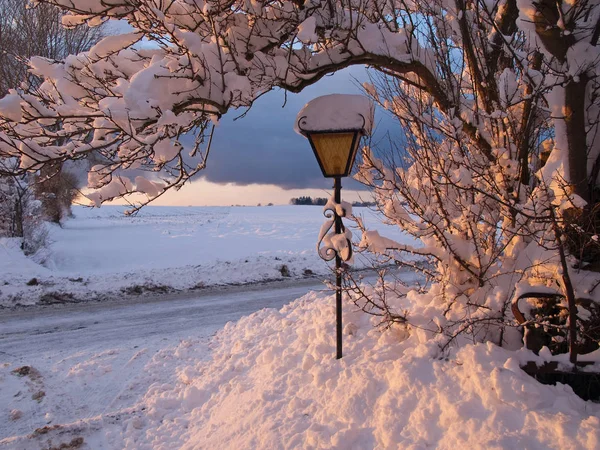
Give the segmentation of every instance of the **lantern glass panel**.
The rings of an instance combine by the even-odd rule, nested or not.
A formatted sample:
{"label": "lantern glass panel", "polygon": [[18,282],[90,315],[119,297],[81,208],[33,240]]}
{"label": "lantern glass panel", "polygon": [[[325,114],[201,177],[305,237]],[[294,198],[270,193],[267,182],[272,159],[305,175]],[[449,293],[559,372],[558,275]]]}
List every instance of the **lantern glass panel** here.
{"label": "lantern glass panel", "polygon": [[313,134],[310,136],[317,154],[323,172],[326,177],[343,176],[347,176],[353,161],[358,142],[354,142],[355,138],[356,132],[346,132],[342,133],[325,133]]}

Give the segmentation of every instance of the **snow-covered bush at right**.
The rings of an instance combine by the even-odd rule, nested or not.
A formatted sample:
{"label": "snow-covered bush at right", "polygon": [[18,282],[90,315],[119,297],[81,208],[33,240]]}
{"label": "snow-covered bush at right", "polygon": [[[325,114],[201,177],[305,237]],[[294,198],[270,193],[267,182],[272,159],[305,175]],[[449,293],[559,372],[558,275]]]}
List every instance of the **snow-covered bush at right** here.
{"label": "snow-covered bush at right", "polygon": [[[404,140],[389,148],[365,148],[358,179],[373,188],[379,210],[392,222],[423,243],[417,248],[395,243],[363,228],[362,247],[399,263],[414,266],[415,253],[429,263],[417,267],[428,275],[430,284],[421,290],[419,303],[430,309],[433,320],[419,326],[447,336],[445,348],[463,334],[476,341],[490,341],[513,348],[519,345],[521,336],[515,332],[515,316],[528,321],[529,347],[536,351],[547,345],[555,354],[569,351],[572,363],[578,354],[598,349],[600,319],[599,256],[600,210],[598,176],[600,169],[600,49],[597,45],[600,32],[600,5],[589,0],[568,2],[513,0],[494,2],[436,0],[412,3],[395,19],[402,24],[407,48],[415,48],[412,70],[381,69],[365,86],[366,92],[400,122]],[[389,288],[386,295],[367,298],[356,290],[355,301],[390,322],[411,321],[411,311],[404,311],[406,289],[398,290],[395,302]]]}

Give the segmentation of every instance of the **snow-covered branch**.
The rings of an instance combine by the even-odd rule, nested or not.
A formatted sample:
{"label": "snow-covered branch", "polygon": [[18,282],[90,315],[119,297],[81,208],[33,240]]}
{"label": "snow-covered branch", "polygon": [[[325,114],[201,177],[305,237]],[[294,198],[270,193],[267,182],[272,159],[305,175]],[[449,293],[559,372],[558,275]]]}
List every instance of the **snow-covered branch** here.
{"label": "snow-covered branch", "polygon": [[[87,52],[58,61],[35,58],[31,61],[32,71],[45,80],[34,92],[13,92],[0,102],[1,128],[0,153],[21,158],[21,170],[35,170],[52,161],[94,156],[105,172],[126,178],[129,171],[142,169],[158,173],[164,189],[184,183],[205,165],[206,132],[208,125],[230,109],[250,106],[257,97],[277,86],[296,92],[317,81],[325,75],[353,64],[368,64],[400,74],[415,74],[443,109],[452,107],[433,63],[432,50],[421,45],[410,29],[406,29],[390,17],[414,12],[403,2],[352,1],[270,2],[251,3],[240,1],[187,2],[182,0],[159,2],[125,0],[109,3],[81,0],[39,0],[67,9],[64,25],[71,26],[84,23],[94,26],[108,19],[127,20],[134,29],[131,33],[107,37]],[[90,187],[100,188],[110,183],[113,178],[106,176],[94,179]],[[192,150],[187,143],[189,134],[195,134],[197,147]]]}

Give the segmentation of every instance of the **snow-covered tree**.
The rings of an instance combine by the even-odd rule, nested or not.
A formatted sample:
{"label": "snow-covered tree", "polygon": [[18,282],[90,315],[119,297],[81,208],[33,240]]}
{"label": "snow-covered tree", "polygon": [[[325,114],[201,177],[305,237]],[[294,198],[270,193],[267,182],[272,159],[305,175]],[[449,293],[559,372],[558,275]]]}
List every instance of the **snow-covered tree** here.
{"label": "snow-covered tree", "polygon": [[[11,237],[22,238],[21,247],[26,254],[33,254],[46,244],[47,231],[42,218],[43,213],[41,202],[35,198],[34,193],[29,184],[27,175],[21,176],[0,176],[0,237]],[[5,159],[0,164],[6,169],[12,169],[19,163],[13,159]]]}
{"label": "snow-covered tree", "polygon": [[[84,25],[68,29],[62,26],[61,17],[65,14],[52,5],[40,5],[31,9],[29,0],[0,0],[0,96],[4,96],[12,89],[33,92],[41,82],[41,78],[28,72],[27,62],[31,56],[41,56],[55,60],[62,59],[71,54],[87,50],[104,35],[104,27],[91,28]],[[15,210],[8,209],[8,203],[3,203],[4,213],[14,222],[9,230],[4,230],[3,235],[25,237],[26,247],[32,234],[27,232],[36,223],[41,223],[40,218],[28,223],[32,215],[23,213],[21,202],[31,200],[31,178],[26,174],[15,174],[5,166],[14,167],[11,158],[0,165],[0,176],[5,192],[19,201],[10,203]],[[35,191],[42,203],[44,215],[53,222],[60,222],[64,213],[69,211],[73,198],[64,194],[72,191],[73,185],[64,182],[72,180],[73,176],[65,171],[60,163],[56,163],[36,179]],[[31,246],[37,247],[38,243]]]}
{"label": "snow-covered tree", "polygon": [[65,170],[61,162],[54,165],[47,165],[41,170],[39,175],[34,176],[32,186],[34,192],[43,205],[44,217],[47,220],[54,223],[60,224],[64,218],[72,216],[71,206],[79,194],[77,187],[77,177],[71,172]]}
{"label": "snow-covered tree", "polygon": [[[438,304],[441,319],[426,326],[454,337],[465,330],[480,339],[491,339],[502,345],[513,299],[518,317],[518,296],[537,292],[531,320],[550,332],[530,332],[530,344],[537,349],[545,344],[556,351],[566,351],[570,345],[572,362],[577,351],[596,349],[599,340],[600,308],[590,300],[598,278],[588,271],[598,269],[600,250],[598,235],[600,228],[597,180],[600,161],[599,106],[599,79],[600,49],[596,46],[600,29],[600,11],[596,2],[471,2],[435,0],[413,6],[405,20],[411,39],[429,50],[430,73],[437,75],[433,84],[416,72],[401,74],[384,68],[365,86],[369,94],[399,120],[406,141],[379,159],[367,148],[359,177],[375,190],[380,211],[392,222],[420,240],[424,246],[413,248],[383,239],[375,232],[364,232],[362,246],[410,265],[400,254],[423,255],[435,270],[428,272],[435,284],[426,292],[432,306]],[[371,298],[364,304],[386,314],[387,319],[405,321],[406,316]]]}
{"label": "snow-covered tree", "polygon": [[[570,317],[575,318],[577,296],[594,296],[592,287],[585,291],[589,277],[573,288],[574,263],[580,272],[597,262],[597,180],[600,169],[600,145],[598,141],[600,4],[594,0],[553,1],[549,0],[433,0],[425,2],[385,0],[228,1],[222,0],[37,0],[65,8],[64,24],[97,26],[109,19],[125,20],[134,28],[131,33],[106,38],[86,52],[59,61],[32,57],[30,70],[45,81],[33,92],[12,92],[0,101],[1,128],[0,153],[20,157],[22,171],[37,170],[49,164],[98,153],[98,163],[89,172],[90,199],[97,204],[141,191],[150,201],[172,187],[178,188],[206,166],[205,138],[211,124],[231,108],[250,107],[255,99],[277,86],[296,93],[325,75],[353,64],[367,64],[382,74],[366,90],[399,119],[405,131],[410,169],[391,158],[377,160],[367,148],[360,177],[373,186],[380,206],[390,220],[421,240],[422,246],[409,249],[365,231],[363,246],[394,258],[405,252],[427,256],[436,265],[434,286],[428,291],[433,303],[443,305],[436,329],[452,334],[465,329],[481,339],[504,340],[478,324],[504,320],[514,289],[554,288],[567,298]],[[196,137],[194,148],[186,148],[183,135]],[[570,321],[571,342],[575,340],[575,320]],[[154,172],[151,176],[140,176],[142,170]]]}
{"label": "snow-covered tree", "polygon": [[67,29],[61,25],[61,18],[63,14],[59,9],[48,5],[40,5],[36,8],[29,8],[29,0],[0,0],[0,96],[6,95],[10,89],[20,87],[22,83],[31,84],[36,84],[36,80],[28,74],[27,60],[33,56],[42,56],[53,59],[61,59],[71,54],[81,52],[88,49],[104,35],[103,28],[91,28],[84,26]]}

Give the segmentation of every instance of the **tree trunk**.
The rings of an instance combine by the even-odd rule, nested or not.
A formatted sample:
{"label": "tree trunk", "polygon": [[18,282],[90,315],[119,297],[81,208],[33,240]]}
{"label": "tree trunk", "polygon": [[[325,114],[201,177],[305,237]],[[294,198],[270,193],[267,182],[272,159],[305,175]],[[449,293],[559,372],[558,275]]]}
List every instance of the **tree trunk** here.
{"label": "tree trunk", "polygon": [[573,80],[569,81],[565,88],[565,106],[564,110],[568,145],[568,180],[572,193],[576,194],[588,202],[590,201],[587,176],[587,150],[585,120],[585,98],[586,88],[589,80],[587,76],[583,75],[577,81]]}

